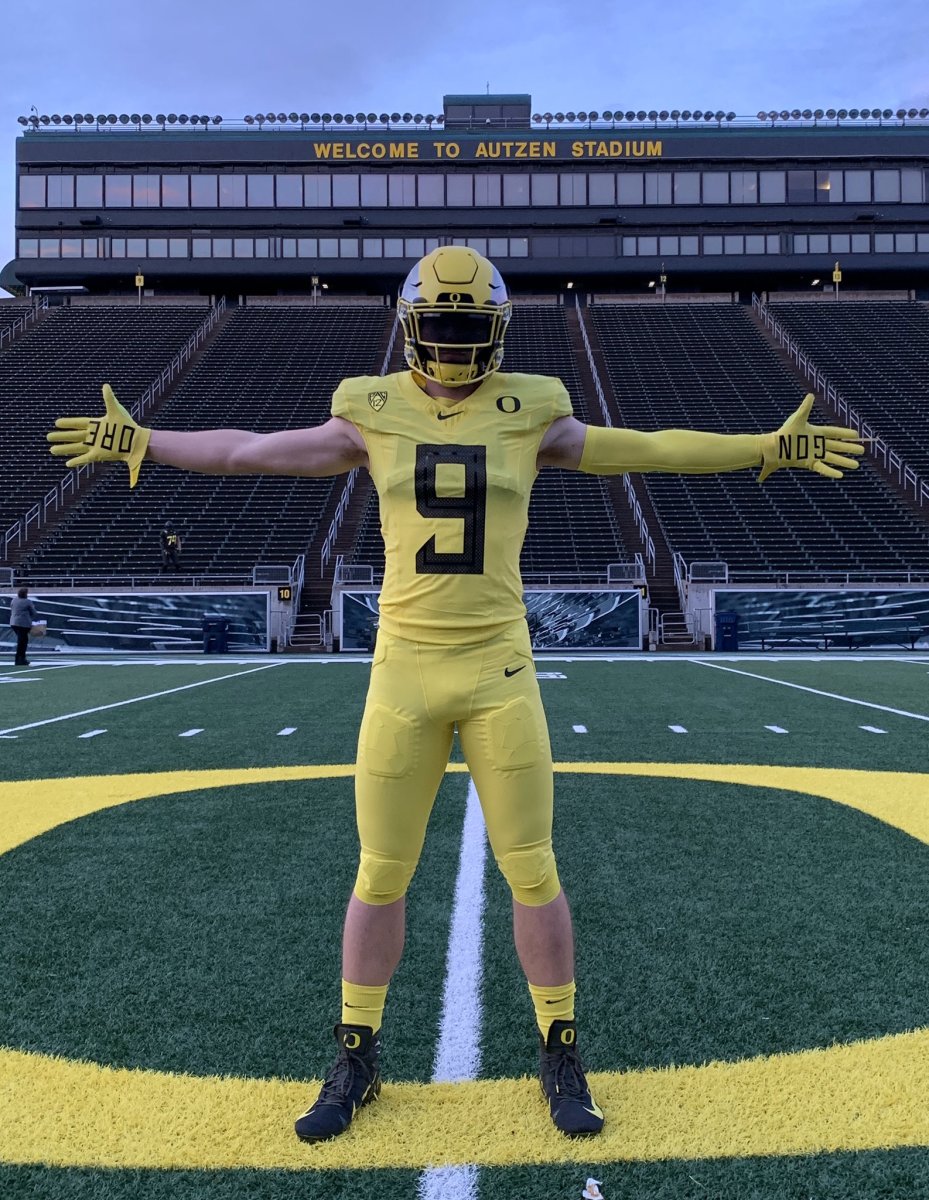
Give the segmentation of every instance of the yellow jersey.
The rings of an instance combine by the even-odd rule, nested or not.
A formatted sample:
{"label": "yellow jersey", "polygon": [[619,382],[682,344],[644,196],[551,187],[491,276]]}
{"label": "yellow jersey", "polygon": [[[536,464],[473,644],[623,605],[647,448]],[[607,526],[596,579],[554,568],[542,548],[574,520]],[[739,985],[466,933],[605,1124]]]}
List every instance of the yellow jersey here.
{"label": "yellow jersey", "polygon": [[407,371],[389,375],[344,379],[333,396],[332,415],[347,419],[358,429],[366,445],[370,472],[379,497],[381,528],[385,546],[385,574],[379,603],[381,627],[391,634],[416,641],[453,645],[489,640],[525,614],[519,565],[541,437],[554,419],[573,413],[570,398],[560,379],[545,376],[495,372],[459,403],[430,397]]}

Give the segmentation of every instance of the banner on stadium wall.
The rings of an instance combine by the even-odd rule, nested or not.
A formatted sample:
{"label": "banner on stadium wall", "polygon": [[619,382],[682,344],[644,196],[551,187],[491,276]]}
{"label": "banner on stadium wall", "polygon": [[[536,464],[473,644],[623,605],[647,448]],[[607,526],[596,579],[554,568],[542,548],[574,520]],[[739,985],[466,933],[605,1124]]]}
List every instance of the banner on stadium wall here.
{"label": "banner on stadium wall", "polygon": [[[205,592],[169,593],[109,592],[105,593],[47,592],[29,589],[40,618],[48,622],[48,633],[39,646],[30,646],[30,650],[75,652],[92,651],[202,652],[203,646],[203,618],[225,618],[228,622],[227,644],[229,652],[263,652],[269,649],[269,594],[265,592]],[[9,598],[0,601],[0,621],[5,625],[9,618]],[[2,633],[2,642],[13,641],[8,627]]]}
{"label": "banner on stadium wall", "polygon": [[[523,595],[533,649],[540,650],[611,650],[616,649],[637,650],[642,648],[641,595],[637,589],[619,590],[531,590]],[[378,619],[378,593],[374,591],[346,591],[341,593],[341,650],[370,651],[374,648]]]}
{"label": "banner on stadium wall", "polygon": [[738,615],[737,637],[739,650],[757,650],[774,648],[819,649],[913,648],[929,650],[929,590],[875,589],[748,590],[714,589],[716,617],[728,612]]}

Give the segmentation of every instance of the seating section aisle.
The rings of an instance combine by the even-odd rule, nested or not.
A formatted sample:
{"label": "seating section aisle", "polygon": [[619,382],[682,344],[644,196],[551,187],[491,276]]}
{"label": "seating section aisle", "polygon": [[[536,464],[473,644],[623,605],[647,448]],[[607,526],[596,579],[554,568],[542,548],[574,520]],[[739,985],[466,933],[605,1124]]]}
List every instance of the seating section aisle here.
{"label": "seating section aisle", "polygon": [[[633,554],[624,543],[616,518],[612,499],[601,479],[548,468],[541,471],[535,485],[530,506],[530,524],[522,552],[521,565],[524,576],[543,574],[585,575],[604,573],[610,563],[632,561]],[[507,334],[503,371],[544,374],[560,377],[570,394],[577,418],[599,420],[588,410],[566,324],[564,310],[557,306],[518,304]],[[374,565],[376,578],[382,577],[384,552],[380,530],[376,495],[372,493],[350,557],[352,563]]]}
{"label": "seating section aisle", "polygon": [[864,421],[929,484],[929,306],[917,302],[788,303],[771,305],[771,312]]}
{"label": "seating section aisle", "polygon": [[205,306],[151,306],[145,308],[80,306],[58,308],[29,330],[0,355],[0,393],[4,398],[8,416],[0,446],[0,465],[6,482],[0,497],[0,535],[61,481],[63,464],[49,455],[45,436],[58,416],[92,414],[102,409],[101,385],[108,381],[126,407],[136,402],[208,315]]}
{"label": "seating section aisle", "polygon": [[[36,548],[29,559],[32,573],[151,573],[160,570],[159,534],[165,520],[172,520],[183,540],[182,571],[186,574],[249,572],[255,563],[291,563],[309,545],[334,484],[334,480],[267,476],[222,477],[196,474],[145,463],[135,490],[130,493],[124,466],[105,467],[106,475],[53,534]],[[374,372],[388,317],[380,307],[261,307],[234,309],[204,353],[152,422],[153,426],[182,431],[228,427],[264,432],[317,425],[328,418],[331,396],[341,377]]]}
{"label": "seating section aisle", "polygon": [[[759,487],[756,469],[713,476],[678,476],[653,473],[643,477],[669,545],[687,561],[721,559],[733,570],[763,576],[786,571],[878,572],[929,571],[929,530],[866,462],[838,484],[804,471],[781,471]],[[742,307],[725,305],[603,305],[592,308],[590,316],[601,342],[616,400],[626,425],[646,430],[679,426],[725,433],[775,430],[799,403],[804,390]],[[816,405],[811,419],[820,424],[836,423]]]}
{"label": "seating section aisle", "polygon": [[[0,331],[6,330],[31,312],[33,306],[29,303],[0,301]],[[7,341],[2,344],[6,347],[11,343]]]}

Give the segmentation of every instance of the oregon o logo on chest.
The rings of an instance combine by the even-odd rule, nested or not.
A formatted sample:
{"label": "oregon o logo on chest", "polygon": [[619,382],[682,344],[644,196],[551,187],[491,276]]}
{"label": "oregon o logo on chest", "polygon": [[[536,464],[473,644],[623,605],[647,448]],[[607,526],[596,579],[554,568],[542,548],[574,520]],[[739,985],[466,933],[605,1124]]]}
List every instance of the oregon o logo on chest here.
{"label": "oregon o logo on chest", "polygon": [[509,395],[499,397],[496,401],[496,405],[499,411],[506,414],[514,414],[521,410],[521,401],[515,396]]}

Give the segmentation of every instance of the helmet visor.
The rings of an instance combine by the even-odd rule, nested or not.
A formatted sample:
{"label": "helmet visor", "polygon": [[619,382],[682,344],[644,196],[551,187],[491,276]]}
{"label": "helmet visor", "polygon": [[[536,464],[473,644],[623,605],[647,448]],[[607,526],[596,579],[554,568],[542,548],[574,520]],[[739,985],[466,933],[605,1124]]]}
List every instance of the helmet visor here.
{"label": "helmet visor", "polygon": [[436,347],[488,347],[493,343],[497,319],[496,315],[458,311],[414,310],[417,327],[417,341]]}

